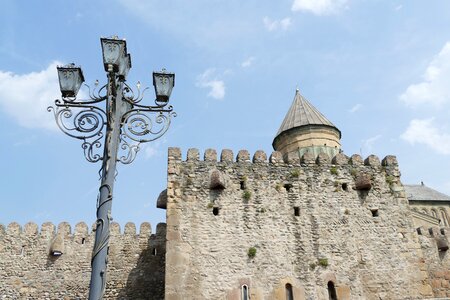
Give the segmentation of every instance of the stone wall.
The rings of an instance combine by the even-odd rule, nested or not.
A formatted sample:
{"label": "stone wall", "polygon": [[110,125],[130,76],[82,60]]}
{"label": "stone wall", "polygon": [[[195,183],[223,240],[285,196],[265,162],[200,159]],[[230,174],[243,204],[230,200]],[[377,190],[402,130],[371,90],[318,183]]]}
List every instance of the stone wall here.
{"label": "stone wall", "polygon": [[179,299],[239,299],[243,286],[248,289],[252,299],[286,299],[287,288],[291,286],[295,299],[328,299],[328,284],[335,285],[338,299],[420,299],[434,297],[428,272],[418,272],[424,265],[423,252],[414,226],[395,157],[389,155],[382,162],[373,154],[364,160],[357,154],[349,158],[340,153],[332,159],[322,154],[315,158],[306,154],[301,159],[290,154],[286,163],[279,152],[273,152],[268,162],[265,152],[257,151],[251,161],[248,151],[240,150],[235,161],[231,150],[222,150],[219,162],[215,150],[206,150],[202,161],[197,149],[190,149],[184,161],[179,148],[169,148],[167,204],[166,300]]}
{"label": "stone wall", "polygon": [[449,248],[450,232],[450,228],[444,228],[432,227],[427,229],[423,227],[419,227],[417,231],[419,235],[419,239],[423,252],[423,260],[421,265],[420,272],[425,272],[429,274],[431,284],[435,297],[448,297],[450,300],[450,253]]}
{"label": "stone wall", "polygon": [[[90,260],[95,236],[94,232],[88,230],[88,226],[84,223],[78,223],[72,233],[69,223],[60,223],[56,231],[54,225],[50,223],[43,224],[40,229],[33,223],[26,224],[22,229],[18,223],[12,223],[5,227],[0,225],[0,299],[87,299],[90,276]],[[165,224],[158,224],[156,228],[156,234],[151,234],[151,227],[149,223],[141,224],[139,234],[136,234],[136,226],[132,223],[127,223],[122,234],[117,223],[112,223],[111,231],[106,293],[104,299],[164,299],[165,243],[166,228]]]}

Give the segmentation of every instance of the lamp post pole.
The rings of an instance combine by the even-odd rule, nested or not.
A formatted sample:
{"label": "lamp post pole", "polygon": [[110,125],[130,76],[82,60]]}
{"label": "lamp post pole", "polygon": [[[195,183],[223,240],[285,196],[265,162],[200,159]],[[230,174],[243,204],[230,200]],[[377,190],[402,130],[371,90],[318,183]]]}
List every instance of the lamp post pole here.
{"label": "lamp post pole", "polygon": [[[171,91],[174,85],[174,74],[163,72],[153,72],[153,84],[155,88],[156,96],[155,105],[147,106],[140,104],[144,96],[145,89],[141,92],[139,82],[137,86],[137,95],[126,82],[126,76],[131,66],[131,57],[126,50],[126,41],[115,38],[101,38],[104,65],[108,80],[106,84],[97,90],[98,83],[96,82],[94,90],[89,89],[89,99],[80,101],[76,97],[84,78],[81,69],[73,64],[58,68],[62,100],[55,100],[55,106],[47,109],[53,112],[58,126],[63,132],[72,137],[83,140],[82,146],[86,159],[90,162],[102,161],[101,173],[101,181],[97,203],[97,215],[95,239],[91,264],[92,268],[89,293],[89,300],[101,300],[105,291],[108,254],[108,249],[113,193],[117,162],[131,163],[139,150],[140,143],[152,141],[160,137],[168,130],[171,120],[176,114],[168,104]],[[96,105],[105,102],[105,109]],[[100,154],[103,136],[103,155]]]}

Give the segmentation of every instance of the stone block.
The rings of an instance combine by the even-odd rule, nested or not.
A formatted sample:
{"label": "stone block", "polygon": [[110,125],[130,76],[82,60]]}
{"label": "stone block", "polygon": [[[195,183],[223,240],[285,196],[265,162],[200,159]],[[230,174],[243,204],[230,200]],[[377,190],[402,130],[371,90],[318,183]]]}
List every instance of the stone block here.
{"label": "stone block", "polygon": [[257,150],[259,151],[256,151],[253,157],[253,163],[265,163],[267,160],[267,156],[265,152],[261,150]]}
{"label": "stone block", "polygon": [[349,161],[349,158],[343,153],[338,153],[337,155],[333,157],[332,162],[332,164],[339,165],[347,165]]}
{"label": "stone block", "polygon": [[370,166],[374,167],[378,167],[382,165],[381,164],[379,158],[375,155],[370,155],[364,160],[364,164]]}
{"label": "stone block", "polygon": [[363,165],[363,160],[361,156],[357,154],[353,154],[350,158],[350,164],[353,165],[357,166],[359,165]]}
{"label": "stone block", "polygon": [[392,155],[387,155],[382,161],[382,166],[398,166],[398,162],[396,156]]}
{"label": "stone block", "polygon": [[220,162],[233,162],[233,151],[229,149],[223,149],[221,152]]}
{"label": "stone block", "polygon": [[250,162],[250,155],[248,151],[246,150],[239,150],[238,154],[237,155],[236,161],[239,162]]}
{"label": "stone block", "polygon": [[189,148],[187,154],[187,161],[199,161],[200,157],[199,150],[195,148]]}
{"label": "stone block", "polygon": [[166,209],[167,209],[167,189],[164,189],[159,195],[157,199],[157,208]]}
{"label": "stone block", "polygon": [[225,181],[224,177],[221,172],[217,170],[213,170],[210,175],[210,184],[209,188],[213,190],[220,190],[225,189]]}
{"label": "stone block", "polygon": [[169,147],[168,150],[168,160],[169,162],[174,161],[181,161],[182,158],[181,149],[176,147]]}
{"label": "stone block", "polygon": [[301,163],[303,164],[310,165],[315,164],[315,158],[313,154],[309,152],[305,152],[301,158]]}
{"label": "stone block", "polygon": [[204,154],[204,161],[213,162],[217,162],[217,153],[215,149],[206,149],[206,150]]}
{"label": "stone block", "polygon": [[321,165],[326,165],[330,164],[330,158],[326,153],[320,152],[317,157],[316,160],[316,164]]}
{"label": "stone block", "polygon": [[283,163],[283,158],[281,153],[277,151],[273,151],[269,159],[270,163],[276,164],[280,164]]}

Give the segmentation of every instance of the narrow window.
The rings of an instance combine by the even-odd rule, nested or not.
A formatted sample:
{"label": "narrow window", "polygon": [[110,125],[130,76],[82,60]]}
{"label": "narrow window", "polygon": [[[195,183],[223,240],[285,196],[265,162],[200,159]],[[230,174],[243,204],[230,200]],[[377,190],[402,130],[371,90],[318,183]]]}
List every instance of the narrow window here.
{"label": "narrow window", "polygon": [[288,282],[285,286],[286,292],[286,300],[294,300],[292,285],[289,283]]}
{"label": "narrow window", "polygon": [[439,218],[435,209],[432,209],[431,212],[432,212],[432,216],[438,219],[439,219]]}
{"label": "narrow window", "polygon": [[296,216],[300,216],[300,208],[298,207],[294,207],[294,215]]}
{"label": "narrow window", "polygon": [[218,207],[214,207],[213,210],[213,215],[217,216],[219,213],[219,208]]}
{"label": "narrow window", "polygon": [[347,183],[343,183],[342,186],[342,188],[344,191],[348,191],[348,187]]}
{"label": "narrow window", "polygon": [[157,255],[157,250],[158,249],[154,248],[152,250],[152,255],[155,256]]}
{"label": "narrow window", "polygon": [[337,300],[337,296],[334,284],[332,281],[329,281],[327,285],[328,287],[329,300]]}
{"label": "narrow window", "polygon": [[85,238],[82,238],[81,243],[81,244],[85,244]]}
{"label": "narrow window", "polygon": [[245,181],[240,181],[240,188],[241,190],[245,190],[246,185]]}
{"label": "narrow window", "polygon": [[248,289],[248,286],[246,285],[242,285],[241,292],[242,300],[248,300],[249,298],[248,291],[249,293]]}
{"label": "narrow window", "polygon": [[290,191],[293,185],[289,183],[285,184],[284,183],[284,187],[288,193]]}
{"label": "narrow window", "polygon": [[446,227],[450,226],[449,225],[446,213],[444,210],[441,210],[442,221],[442,225]]}
{"label": "narrow window", "polygon": [[371,212],[373,217],[378,217],[379,216],[378,209],[372,209]]}

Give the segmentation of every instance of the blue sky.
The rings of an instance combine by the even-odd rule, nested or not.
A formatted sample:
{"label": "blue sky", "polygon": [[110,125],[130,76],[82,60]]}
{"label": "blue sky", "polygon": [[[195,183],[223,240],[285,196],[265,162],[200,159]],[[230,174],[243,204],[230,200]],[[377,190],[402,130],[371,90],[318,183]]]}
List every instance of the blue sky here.
{"label": "blue sky", "polygon": [[[259,149],[272,152],[271,143],[293,99],[296,88],[342,131],[342,147],[345,154],[375,154],[381,158],[390,153],[398,157],[404,183],[423,183],[450,195],[450,118],[450,1],[282,0],[278,1],[194,0],[156,1],[152,0],[66,1],[28,1],[4,0],[0,14],[0,135],[2,139],[2,167],[0,223],[18,222],[23,225],[30,220],[37,223],[69,221],[73,225],[79,221],[94,223],[99,165],[86,162],[79,141],[69,138],[55,128],[53,116],[45,110],[60,95],[55,65],[73,62],[82,66],[87,83],[106,80],[101,59],[100,37],[115,35],[126,38],[133,65],[128,77],[129,84],[139,81],[151,87],[151,71],[163,68],[176,73],[176,82],[171,101],[178,115],[163,138],[144,147],[132,165],[119,165],[112,213],[115,221],[121,223],[150,221],[155,229],[156,223],[164,221],[165,211],[155,208],[156,197],[166,186],[167,147],[174,146],[182,148],[184,155],[188,148],[197,148],[203,153],[206,148],[239,150],[246,149],[253,153]],[[146,100],[149,105],[153,96],[150,92]]]}

